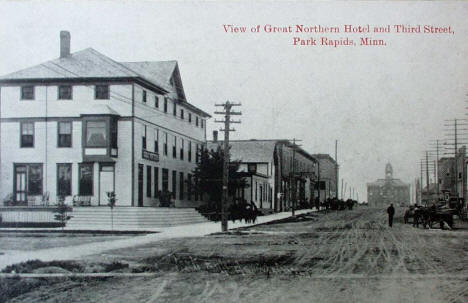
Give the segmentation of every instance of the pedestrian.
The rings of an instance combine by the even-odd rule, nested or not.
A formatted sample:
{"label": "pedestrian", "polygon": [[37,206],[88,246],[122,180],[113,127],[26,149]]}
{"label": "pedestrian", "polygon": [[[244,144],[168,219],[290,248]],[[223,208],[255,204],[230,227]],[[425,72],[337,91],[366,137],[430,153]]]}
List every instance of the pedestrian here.
{"label": "pedestrian", "polygon": [[391,203],[389,207],[387,208],[388,220],[389,227],[392,227],[393,221],[393,217],[395,213],[395,210],[392,203]]}

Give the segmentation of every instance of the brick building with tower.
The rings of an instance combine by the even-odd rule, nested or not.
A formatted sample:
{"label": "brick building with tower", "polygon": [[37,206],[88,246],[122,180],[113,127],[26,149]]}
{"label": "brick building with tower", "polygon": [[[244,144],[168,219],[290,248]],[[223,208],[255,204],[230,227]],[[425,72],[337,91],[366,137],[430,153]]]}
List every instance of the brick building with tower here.
{"label": "brick building with tower", "polygon": [[410,201],[410,185],[404,182],[399,179],[393,177],[393,169],[390,163],[388,163],[385,168],[385,178],[367,184],[367,193],[368,205],[376,207],[382,207],[386,206],[391,203],[393,203],[396,205],[409,205]]}

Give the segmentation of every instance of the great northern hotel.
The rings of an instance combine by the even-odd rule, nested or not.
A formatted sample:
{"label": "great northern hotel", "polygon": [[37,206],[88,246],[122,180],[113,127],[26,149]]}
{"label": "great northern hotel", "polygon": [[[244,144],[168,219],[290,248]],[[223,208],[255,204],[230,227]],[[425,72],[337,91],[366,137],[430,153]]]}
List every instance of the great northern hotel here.
{"label": "great northern hotel", "polygon": [[177,62],[171,61],[117,62],[91,48],[70,53],[70,33],[60,32],[60,58],[0,77],[0,108],[1,130],[0,165],[1,173],[0,188],[1,198],[10,199],[10,205],[36,205],[56,201],[58,195],[66,197],[66,202],[70,203],[78,197],[93,205],[107,205],[107,192],[115,191],[119,206],[155,206],[159,202],[155,195],[161,190],[170,190],[177,207],[191,207],[199,205],[201,198],[188,190],[187,185],[197,161],[197,152],[206,141],[206,119],[210,117],[207,113],[188,103],[184,92]]}

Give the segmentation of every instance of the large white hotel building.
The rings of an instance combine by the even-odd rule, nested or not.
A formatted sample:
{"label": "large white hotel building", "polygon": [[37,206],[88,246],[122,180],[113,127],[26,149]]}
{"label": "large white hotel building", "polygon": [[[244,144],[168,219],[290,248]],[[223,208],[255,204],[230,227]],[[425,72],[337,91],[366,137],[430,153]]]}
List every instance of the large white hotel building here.
{"label": "large white hotel building", "polygon": [[206,141],[206,119],[210,117],[207,113],[187,102],[183,88],[177,61],[117,62],[90,48],[70,54],[70,33],[60,32],[60,58],[0,77],[0,189],[1,197],[11,205],[36,205],[56,201],[58,195],[65,196],[67,203],[79,201],[92,205],[108,205],[106,192],[115,191],[118,206],[156,206],[158,202],[156,196],[159,190],[170,190],[177,207],[193,207],[199,205],[201,198],[190,192],[187,181],[196,165],[197,151]]}

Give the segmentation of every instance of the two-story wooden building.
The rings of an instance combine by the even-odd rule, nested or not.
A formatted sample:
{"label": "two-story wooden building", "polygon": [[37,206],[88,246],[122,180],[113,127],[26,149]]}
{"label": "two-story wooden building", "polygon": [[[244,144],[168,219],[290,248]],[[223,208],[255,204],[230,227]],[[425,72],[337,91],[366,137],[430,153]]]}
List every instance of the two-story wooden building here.
{"label": "two-story wooden building", "polygon": [[[249,186],[236,194],[238,198],[245,199],[247,203],[254,202],[258,208],[269,209],[276,211],[284,211],[291,208],[294,197],[291,191],[295,190],[295,198],[298,204],[302,201],[309,202],[313,197],[318,175],[318,168],[317,161],[314,157],[298,146],[287,140],[278,140],[253,139],[249,140],[232,140],[229,142],[230,146],[230,158],[234,161],[240,161],[239,172],[244,173],[246,182]],[[217,141],[217,134],[214,134],[214,140],[207,143],[208,149],[215,150],[219,147],[223,148],[223,141]]]}
{"label": "two-story wooden building", "polygon": [[197,151],[206,141],[206,120],[210,115],[186,101],[177,61],[117,62],[91,48],[70,53],[70,33],[62,31],[60,35],[60,57],[56,59],[0,77],[0,188],[1,198],[10,197],[10,203],[17,205],[39,204],[56,201],[58,195],[65,196],[68,204],[74,197],[93,205],[107,205],[107,192],[115,191],[118,206],[154,206],[158,204],[157,193],[161,190],[169,190],[178,207],[197,206],[201,198],[187,193],[186,182],[196,165]]}

